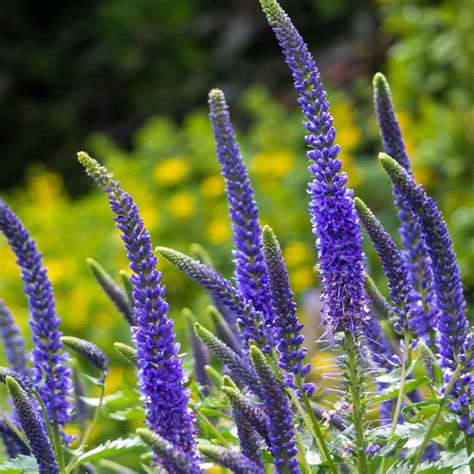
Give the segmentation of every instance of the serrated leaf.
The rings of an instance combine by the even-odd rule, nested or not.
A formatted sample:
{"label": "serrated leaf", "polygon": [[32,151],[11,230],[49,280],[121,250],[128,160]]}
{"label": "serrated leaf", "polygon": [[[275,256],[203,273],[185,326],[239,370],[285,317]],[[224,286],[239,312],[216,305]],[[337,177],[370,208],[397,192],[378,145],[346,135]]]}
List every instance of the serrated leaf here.
{"label": "serrated leaf", "polygon": [[91,462],[129,452],[133,450],[145,448],[144,444],[138,436],[127,438],[120,438],[108,441],[91,450],[84,453],[76,459],[73,466],[76,467]]}
{"label": "serrated leaf", "polygon": [[30,456],[21,455],[4,463],[0,464],[0,472],[7,474],[15,474],[19,473],[26,474],[32,474],[38,472],[38,466],[36,461],[34,457]]}

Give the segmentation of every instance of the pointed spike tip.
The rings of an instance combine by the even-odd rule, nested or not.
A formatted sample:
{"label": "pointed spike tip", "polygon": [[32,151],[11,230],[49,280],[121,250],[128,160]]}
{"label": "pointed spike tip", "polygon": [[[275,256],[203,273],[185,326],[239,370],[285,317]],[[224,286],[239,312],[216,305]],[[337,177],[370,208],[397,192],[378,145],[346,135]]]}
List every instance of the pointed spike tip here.
{"label": "pointed spike tip", "polygon": [[390,90],[388,82],[386,78],[381,72],[378,72],[374,75],[373,80],[373,87],[378,91],[384,92],[386,93],[390,93]]}

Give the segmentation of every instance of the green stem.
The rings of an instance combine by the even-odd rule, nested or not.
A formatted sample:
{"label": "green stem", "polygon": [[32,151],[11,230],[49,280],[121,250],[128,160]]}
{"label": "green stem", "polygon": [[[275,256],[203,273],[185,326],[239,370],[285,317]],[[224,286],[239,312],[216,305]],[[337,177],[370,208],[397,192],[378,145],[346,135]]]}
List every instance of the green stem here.
{"label": "green stem", "polygon": [[330,469],[333,473],[337,474],[338,471],[327,445],[326,440],[322,432],[318,421],[311,406],[310,400],[305,392],[301,390],[302,384],[298,377],[297,383],[299,390],[302,395],[303,402],[312,424],[316,438],[319,442],[318,446],[321,450],[324,455],[325,460],[328,464]]}
{"label": "green stem", "polygon": [[359,348],[355,342],[353,334],[349,333],[345,335],[345,344],[347,351],[348,378],[351,394],[351,399],[353,407],[352,412],[352,420],[355,432],[355,441],[357,449],[357,456],[358,468],[360,473],[370,473],[366,451],[366,444],[364,431],[363,414],[363,409],[361,395],[363,381],[362,368],[360,362],[360,358],[358,354]]}
{"label": "green stem", "polygon": [[56,452],[58,460],[59,467],[61,473],[66,473],[66,470],[64,458],[64,453],[62,447],[62,443],[60,429],[56,419],[55,418],[53,425],[53,434],[54,444],[56,447]]}
{"label": "green stem", "polygon": [[2,412],[1,410],[0,415],[15,434],[27,447],[29,446],[28,442],[22,431],[18,429],[18,428],[8,417],[3,411]]}
{"label": "green stem", "polygon": [[[93,419],[87,428],[79,446],[76,451],[80,453],[86,447],[92,433],[99,420],[103,403],[104,396],[105,392],[105,373],[103,373],[102,380],[101,389],[99,397],[99,402],[94,413]],[[72,459],[66,467],[66,473],[70,472],[71,470],[75,468],[75,461],[76,460]]]}
{"label": "green stem", "polygon": [[[465,433],[465,439],[466,449],[468,457],[469,459],[472,455],[474,450],[473,442],[473,438]],[[470,474],[474,474],[474,459],[470,459],[469,462],[469,466]]]}
{"label": "green stem", "polygon": [[221,442],[223,446],[228,447],[230,447],[227,441],[222,435],[210,421],[207,417],[198,411],[196,411],[196,415],[199,420],[200,421],[204,424],[213,432],[217,439]]}
{"label": "green stem", "polygon": [[[402,406],[404,395],[404,388],[407,376],[407,368],[406,366],[410,351],[410,339],[409,334],[405,333],[404,340],[404,348],[402,354],[401,367],[400,382],[398,396],[391,427],[388,438],[388,442],[391,442],[393,436],[396,430]],[[380,473],[385,474],[386,470],[386,466],[387,458],[383,458],[380,467]]]}
{"label": "green stem", "polygon": [[442,411],[455,382],[459,376],[462,369],[462,365],[458,365],[449,382],[446,388],[444,397],[440,401],[438,408],[432,420],[426,433],[422,443],[418,449],[414,458],[413,464],[409,474],[415,474],[418,465],[427,446],[431,439],[431,435],[441,415]]}

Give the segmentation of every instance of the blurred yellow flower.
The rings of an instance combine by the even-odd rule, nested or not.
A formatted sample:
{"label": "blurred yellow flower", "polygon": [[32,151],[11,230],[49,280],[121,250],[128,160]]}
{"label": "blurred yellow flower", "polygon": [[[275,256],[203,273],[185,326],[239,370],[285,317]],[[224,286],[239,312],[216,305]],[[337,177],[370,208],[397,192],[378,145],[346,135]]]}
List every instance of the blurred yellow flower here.
{"label": "blurred yellow flower", "polygon": [[42,173],[34,175],[29,179],[28,187],[31,195],[37,204],[41,204],[42,206],[49,205],[53,207],[60,201],[63,193],[63,182],[62,177],[58,174],[50,172],[42,172]]}
{"label": "blurred yellow flower", "polygon": [[202,183],[201,186],[201,191],[204,196],[209,198],[213,198],[221,196],[224,192],[225,188],[225,183],[223,178],[219,175],[208,176]]}
{"label": "blurred yellow flower", "polygon": [[292,289],[297,293],[305,290],[314,285],[315,281],[315,275],[312,266],[305,266],[291,272],[290,277]]}
{"label": "blurred yellow flower", "polygon": [[211,221],[208,225],[206,229],[206,238],[210,241],[215,244],[221,244],[226,242],[231,236],[231,230],[228,222],[223,220],[215,220]]}
{"label": "blurred yellow flower", "polygon": [[356,124],[353,112],[353,104],[346,100],[333,103],[331,110],[337,130],[337,135],[336,142],[342,147],[343,151],[351,151],[358,146],[361,140],[361,134]]}
{"label": "blurred yellow flower", "polygon": [[154,206],[148,205],[150,206],[144,206],[140,207],[140,215],[143,220],[146,227],[150,230],[155,229],[159,222],[159,215],[158,206]]}
{"label": "blurred yellow flower", "polygon": [[223,474],[227,471],[223,468],[218,466],[214,466],[205,470],[205,473],[208,474]]}
{"label": "blurred yellow flower", "polygon": [[122,368],[119,366],[111,366],[109,373],[107,377],[105,389],[105,393],[108,394],[113,393],[119,390],[122,386]]}
{"label": "blurred yellow flower", "polygon": [[153,175],[155,182],[160,185],[170,186],[184,181],[189,175],[191,170],[189,165],[185,159],[181,157],[172,157],[158,162],[154,168]]}
{"label": "blurred yellow flower", "polygon": [[261,152],[254,156],[251,166],[251,169],[257,174],[261,176],[267,176],[281,178],[285,176],[293,169],[296,159],[295,153],[289,149],[280,149],[278,150],[270,150]]}
{"label": "blurred yellow flower", "polygon": [[186,219],[193,215],[195,211],[196,207],[196,201],[194,196],[189,192],[180,192],[172,196],[169,202],[169,209],[172,216],[179,219]]}
{"label": "blurred yellow flower", "polygon": [[309,245],[303,242],[299,241],[294,241],[288,243],[283,250],[283,254],[286,264],[290,267],[299,265],[305,263],[311,263],[315,257],[315,253]]}
{"label": "blurred yellow flower", "polygon": [[78,269],[77,261],[70,258],[62,258],[58,259],[45,259],[44,264],[47,269],[49,277],[53,284],[63,281],[71,280],[77,273]]}

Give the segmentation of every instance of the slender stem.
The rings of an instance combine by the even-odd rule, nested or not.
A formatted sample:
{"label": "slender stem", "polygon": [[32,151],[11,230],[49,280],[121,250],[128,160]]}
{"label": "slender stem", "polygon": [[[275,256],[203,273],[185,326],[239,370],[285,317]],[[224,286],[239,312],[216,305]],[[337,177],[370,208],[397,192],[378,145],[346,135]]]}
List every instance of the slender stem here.
{"label": "slender stem", "polygon": [[60,468],[60,472],[62,473],[66,473],[66,470],[64,458],[64,454],[62,446],[61,435],[59,425],[56,419],[55,419],[52,427],[53,431],[53,435],[54,443],[57,449],[56,450],[58,459],[58,463]]}
{"label": "slender stem", "polygon": [[25,445],[26,446],[28,446],[28,442],[22,431],[18,429],[18,428],[8,417],[3,411],[2,412],[1,410],[0,415],[15,434]]}
{"label": "slender stem", "polygon": [[352,412],[352,420],[355,432],[355,439],[357,450],[357,456],[358,468],[360,473],[370,473],[366,451],[366,444],[364,431],[363,414],[363,409],[361,396],[363,375],[362,374],[362,368],[360,362],[360,358],[357,353],[359,349],[353,338],[353,334],[349,333],[345,335],[345,344],[347,351],[348,378],[351,394],[351,399],[353,407]]}
{"label": "slender stem", "polygon": [[[469,459],[472,455],[474,450],[473,442],[473,438],[465,433],[465,439],[466,449],[468,457]],[[470,458],[469,463],[470,474],[474,474],[474,460]]]}
{"label": "slender stem", "polygon": [[309,474],[311,473],[311,469],[307,463],[305,455],[305,448],[298,430],[295,430],[295,436],[297,441],[298,449],[298,456],[300,464],[303,468],[304,472]]}
{"label": "slender stem", "polygon": [[229,447],[229,445],[227,441],[222,435],[210,421],[207,417],[198,411],[196,411],[196,415],[199,420],[209,428],[210,428],[216,437],[225,447]]}
{"label": "slender stem", "polygon": [[418,449],[414,458],[413,464],[409,474],[412,474],[416,473],[416,469],[428,444],[431,439],[431,435],[441,415],[442,411],[455,382],[459,376],[462,369],[462,365],[458,365],[449,382],[446,388],[445,393],[443,397],[440,401],[438,408],[432,420],[426,433],[422,443]]}
{"label": "slender stem", "polygon": [[329,465],[331,471],[337,474],[337,468],[331,455],[327,445],[326,441],[322,432],[318,421],[311,406],[310,401],[306,393],[301,390],[301,384],[298,380],[298,384],[301,394],[302,392],[302,399],[306,409],[306,411],[309,415],[316,437],[319,442],[319,447],[322,451],[324,455],[326,461]]}
{"label": "slender stem", "polygon": [[[401,367],[400,382],[398,396],[391,427],[388,438],[390,442],[396,430],[402,406],[404,395],[404,388],[407,376],[407,362],[410,352],[410,338],[408,333],[405,333],[404,340],[404,346],[402,354]],[[386,464],[387,458],[383,457],[380,467],[380,473],[383,474],[386,472]]]}
{"label": "slender stem", "polygon": [[[96,408],[93,418],[91,422],[87,428],[79,446],[76,451],[80,452],[86,447],[90,437],[95,427],[99,420],[103,403],[104,396],[105,392],[105,373],[103,373],[100,393],[98,406]],[[70,472],[75,466],[75,461],[73,458],[69,463],[66,468],[66,472]]]}

